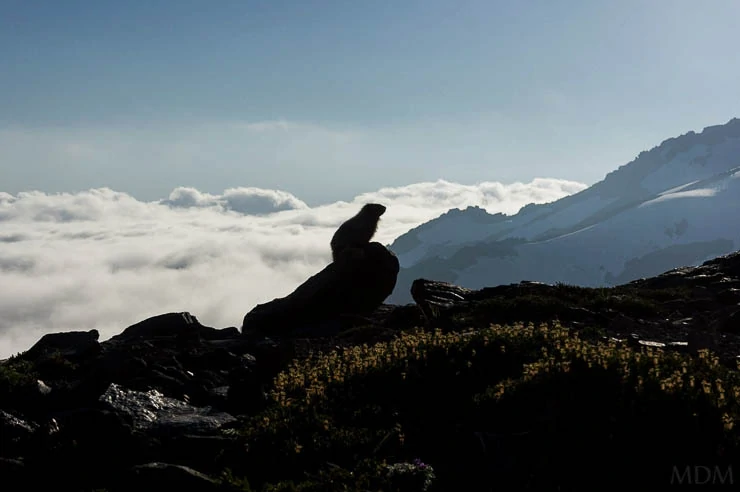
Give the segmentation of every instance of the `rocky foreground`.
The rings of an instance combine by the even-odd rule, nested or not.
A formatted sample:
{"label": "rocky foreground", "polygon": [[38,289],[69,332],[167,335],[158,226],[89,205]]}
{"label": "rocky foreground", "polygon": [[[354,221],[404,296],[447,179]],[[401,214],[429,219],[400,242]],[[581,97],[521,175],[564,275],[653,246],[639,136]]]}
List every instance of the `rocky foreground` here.
{"label": "rocky foreground", "polygon": [[[711,361],[696,370],[708,380],[716,363],[733,371],[740,352],[740,252],[691,268],[683,268],[606,290],[524,282],[472,291],[454,285],[418,279],[411,288],[416,304],[404,306],[382,305],[371,313],[317,321],[272,333],[264,322],[258,331],[205,327],[190,313],[170,313],[145,320],[102,342],[97,331],[48,334],[26,352],[0,363],[0,487],[4,490],[288,490],[487,490],[512,484],[518,489],[572,489],[603,484],[611,470],[627,484],[643,484],[638,477],[654,471],[654,483],[672,484],[677,466],[740,466],[733,439],[713,420],[716,404],[698,397],[651,396],[622,389],[606,367],[611,353],[627,371],[633,353],[661,354],[677,376],[699,358]],[[391,462],[407,463],[427,479],[400,486],[388,476]],[[516,322],[546,323],[556,333],[528,331],[521,342],[513,332],[527,329]],[[556,366],[566,374],[537,387],[534,372],[551,374]],[[547,368],[538,361],[540,346],[554,340]],[[628,455],[641,465],[628,470],[618,460]],[[552,357],[567,350],[577,355],[573,363]],[[733,430],[733,416],[723,409],[724,430]],[[736,388],[722,387],[722,399],[733,400]],[[649,434],[655,439],[654,450],[638,442]],[[604,373],[589,372],[593,361],[604,364]],[[503,382],[522,379],[516,392]],[[655,454],[677,452],[658,464]],[[478,345],[470,345],[476,333],[485,333]],[[512,325],[511,330],[489,328],[491,324]],[[718,355],[716,362],[701,349],[709,349]],[[570,347],[569,336],[583,340]],[[588,362],[579,373],[578,359]]]}

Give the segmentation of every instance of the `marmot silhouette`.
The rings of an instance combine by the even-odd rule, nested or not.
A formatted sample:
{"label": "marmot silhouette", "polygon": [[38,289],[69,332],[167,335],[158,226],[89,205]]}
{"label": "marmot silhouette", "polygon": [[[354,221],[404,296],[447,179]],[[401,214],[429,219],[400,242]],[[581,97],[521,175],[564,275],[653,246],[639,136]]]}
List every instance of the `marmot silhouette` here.
{"label": "marmot silhouette", "polygon": [[361,210],[353,217],[344,222],[337,230],[331,240],[332,260],[336,261],[339,253],[348,248],[359,247],[369,243],[376,231],[380,217],[386,210],[385,206],[378,204],[371,203],[363,206]]}

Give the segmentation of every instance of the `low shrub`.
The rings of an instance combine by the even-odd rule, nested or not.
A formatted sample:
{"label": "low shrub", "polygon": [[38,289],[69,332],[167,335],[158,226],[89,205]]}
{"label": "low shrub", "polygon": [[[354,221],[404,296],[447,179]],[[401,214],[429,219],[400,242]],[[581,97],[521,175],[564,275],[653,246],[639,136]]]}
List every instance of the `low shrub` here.
{"label": "low shrub", "polygon": [[[271,405],[240,428],[246,451],[242,468],[234,471],[264,490],[425,490],[486,490],[496,484],[517,489],[574,488],[608,484],[669,484],[676,467],[708,464],[719,466],[737,457],[737,424],[740,393],[740,372],[722,365],[706,350],[695,357],[648,347],[633,349],[610,342],[587,340],[558,324],[534,326],[520,323],[465,332],[417,331],[401,334],[389,342],[345,348],[295,361],[276,377],[270,393]],[[415,476],[399,488],[399,475],[387,471],[406,469],[415,459],[428,464],[429,480]]]}

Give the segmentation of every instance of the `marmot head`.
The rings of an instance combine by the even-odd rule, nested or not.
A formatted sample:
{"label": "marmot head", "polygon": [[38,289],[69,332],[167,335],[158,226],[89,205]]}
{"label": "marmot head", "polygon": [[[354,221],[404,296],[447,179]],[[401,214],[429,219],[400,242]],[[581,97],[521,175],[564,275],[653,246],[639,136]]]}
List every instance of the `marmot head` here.
{"label": "marmot head", "polygon": [[370,215],[378,218],[383,215],[386,210],[386,208],[384,205],[372,203],[364,205],[360,212],[364,215]]}

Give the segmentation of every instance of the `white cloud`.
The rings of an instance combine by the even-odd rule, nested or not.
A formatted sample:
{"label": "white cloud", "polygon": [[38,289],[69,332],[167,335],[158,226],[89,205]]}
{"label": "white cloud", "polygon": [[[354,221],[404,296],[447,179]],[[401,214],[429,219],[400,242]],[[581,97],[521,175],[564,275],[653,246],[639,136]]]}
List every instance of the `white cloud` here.
{"label": "white cloud", "polygon": [[359,210],[360,206],[369,201],[384,203],[388,209],[381,222],[376,239],[387,244],[411,228],[436,217],[451,208],[478,205],[492,212],[514,213],[526,203],[551,201],[586,188],[583,184],[560,180],[538,179],[530,183],[461,185],[444,181],[422,183],[396,188],[385,188],[356,197],[352,202],[342,202],[311,208],[289,193],[253,188],[234,188],[215,196],[192,188],[177,188],[166,201],[144,202],[104,187],[77,193],[48,194],[40,192],[0,193],[0,358],[28,348],[45,332],[99,329],[104,340],[145,317],[172,311],[189,311],[205,324],[213,327],[240,326],[243,316],[257,304],[286,295],[330,261],[329,241],[336,227]]}
{"label": "white cloud", "polygon": [[277,190],[268,190],[252,187],[229,188],[221,195],[214,195],[201,192],[193,187],[178,187],[172,192],[167,200],[162,201],[163,204],[178,207],[216,207],[225,210],[232,210],[244,214],[262,215],[283,210],[292,210],[309,208],[305,203],[289,193]]}

